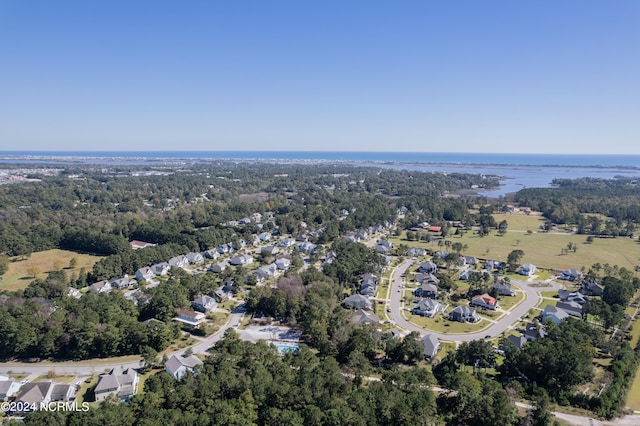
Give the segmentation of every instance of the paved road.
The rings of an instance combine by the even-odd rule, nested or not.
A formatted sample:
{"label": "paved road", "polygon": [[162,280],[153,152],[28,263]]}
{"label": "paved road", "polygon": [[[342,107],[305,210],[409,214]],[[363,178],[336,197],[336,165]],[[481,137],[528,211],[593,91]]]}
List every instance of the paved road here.
{"label": "paved road", "polygon": [[540,291],[548,291],[560,289],[561,286],[551,281],[547,287],[532,287],[526,282],[515,280],[511,280],[511,284],[525,292],[526,298],[521,304],[514,308],[505,316],[492,325],[488,325],[487,328],[475,333],[456,334],[448,333],[439,333],[427,330],[411,323],[404,318],[401,314],[401,299],[403,293],[399,291],[402,284],[402,276],[415,262],[413,259],[406,260],[393,271],[390,292],[389,315],[393,321],[399,326],[409,331],[416,331],[423,335],[430,334],[435,335],[439,340],[455,341],[460,342],[481,339],[488,335],[492,337],[498,336],[502,333],[510,326],[519,320],[523,315],[537,304],[539,295],[537,293]]}
{"label": "paved road", "polygon": [[[128,368],[137,368],[142,367],[141,361],[130,361],[122,363],[116,358],[114,359],[108,359],[83,361],[61,362],[25,363],[14,362],[0,363],[0,374],[4,374],[11,373],[15,374],[20,373],[41,375],[53,371],[58,375],[76,375],[89,376],[102,373],[115,367]],[[237,328],[245,314],[244,305],[240,305],[234,309],[228,319],[227,323],[220,328],[217,332],[203,339],[190,348],[195,353],[206,353],[208,349],[223,337],[225,332],[229,328]],[[167,354],[169,356],[183,354],[188,348],[184,348]]]}

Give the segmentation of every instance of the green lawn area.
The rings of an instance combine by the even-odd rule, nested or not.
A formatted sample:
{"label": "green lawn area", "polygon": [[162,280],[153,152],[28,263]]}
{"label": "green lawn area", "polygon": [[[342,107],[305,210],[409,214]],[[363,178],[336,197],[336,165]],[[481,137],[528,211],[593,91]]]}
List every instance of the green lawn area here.
{"label": "green lawn area", "polygon": [[[73,273],[78,274],[81,268],[85,268],[87,272],[91,270],[93,266],[101,257],[78,253],[70,251],[55,249],[34,253],[22,261],[23,257],[14,257],[10,259],[8,270],[2,277],[2,281],[0,281],[0,290],[7,290],[12,291],[26,288],[33,279],[32,272],[37,272],[36,278],[46,278],[46,273],[61,268],[70,277]],[[72,258],[76,258],[76,264],[74,268],[70,268],[70,262]]]}
{"label": "green lawn area", "polygon": [[481,330],[490,324],[486,321],[480,321],[477,323],[462,323],[455,321],[451,321],[443,317],[442,314],[438,314],[435,318],[430,318],[422,317],[418,315],[413,315],[407,312],[407,319],[414,324],[423,328],[441,333],[453,333],[451,334],[476,332]]}
{"label": "green lawn area", "polygon": [[506,310],[512,307],[517,305],[523,301],[526,293],[518,291],[514,296],[500,296],[498,303],[500,307]]}
{"label": "green lawn area", "polygon": [[[485,259],[493,259],[506,261],[508,254],[513,250],[518,249],[526,253],[520,263],[532,263],[539,268],[557,270],[588,268],[595,263],[615,265],[633,270],[636,264],[640,264],[640,244],[633,239],[620,237],[616,238],[595,238],[592,244],[585,244],[586,236],[564,233],[552,233],[538,232],[539,216],[529,216],[517,214],[510,215],[494,215],[498,222],[506,218],[508,224],[508,232],[501,237],[494,230],[488,236],[480,237],[468,230],[464,236],[450,236],[448,240],[465,244],[469,247],[463,254],[470,255]],[[414,241],[407,241],[404,233],[399,237],[395,237],[390,240],[395,244],[406,244],[413,247],[419,247],[435,251],[446,248],[434,242]],[[578,251],[562,254],[562,249],[566,248],[569,243],[575,243]],[[542,271],[538,271],[538,281],[549,277]],[[531,230],[532,234],[527,234],[525,230]]]}
{"label": "green lawn area", "polygon": [[632,348],[635,348],[637,344],[640,339],[640,323],[637,319],[632,322],[634,323],[633,324],[632,329],[630,333],[631,335],[631,339],[630,344]]}
{"label": "green lawn area", "polygon": [[628,393],[626,404],[631,410],[640,410],[640,375],[638,371],[636,371],[636,374],[630,389]]}

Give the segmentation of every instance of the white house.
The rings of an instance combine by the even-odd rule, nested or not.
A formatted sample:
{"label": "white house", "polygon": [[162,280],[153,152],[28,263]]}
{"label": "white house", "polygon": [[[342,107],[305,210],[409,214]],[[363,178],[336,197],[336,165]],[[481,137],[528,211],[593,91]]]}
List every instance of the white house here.
{"label": "white house", "polygon": [[527,276],[531,276],[535,274],[537,270],[536,266],[532,264],[525,264],[520,267],[518,273],[521,275]]}
{"label": "white house", "polygon": [[191,304],[194,310],[205,313],[213,310],[217,308],[217,304],[216,300],[212,297],[205,295],[197,298],[192,301]]}

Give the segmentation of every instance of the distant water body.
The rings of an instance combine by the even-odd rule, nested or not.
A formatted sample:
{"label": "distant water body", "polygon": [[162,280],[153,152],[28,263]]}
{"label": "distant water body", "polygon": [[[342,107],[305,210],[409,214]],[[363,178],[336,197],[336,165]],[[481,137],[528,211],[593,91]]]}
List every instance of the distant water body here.
{"label": "distant water body", "polygon": [[608,179],[620,176],[640,178],[640,155],[581,155],[466,153],[360,152],[306,151],[0,151],[0,163],[94,164],[115,165],[156,165],[182,163],[203,163],[222,160],[244,162],[336,163],[408,170],[469,173],[502,176],[501,189],[482,193],[491,197],[497,197],[527,187],[548,187],[554,178],[570,178],[591,177]]}

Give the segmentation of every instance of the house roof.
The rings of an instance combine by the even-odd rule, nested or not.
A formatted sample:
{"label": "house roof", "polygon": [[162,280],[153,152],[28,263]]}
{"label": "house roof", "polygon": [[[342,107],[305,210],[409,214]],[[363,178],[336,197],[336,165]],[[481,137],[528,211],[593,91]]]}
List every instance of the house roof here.
{"label": "house roof", "polygon": [[429,311],[437,308],[440,304],[435,300],[427,298],[423,298],[419,300],[418,304],[418,308],[422,310],[429,310]]}
{"label": "house roof", "polygon": [[479,295],[472,298],[472,302],[477,302],[475,303],[481,302],[488,305],[495,305],[496,303],[496,299],[485,293],[486,294]]}
{"label": "house roof", "polygon": [[204,364],[197,356],[193,355],[185,357],[181,356],[173,355],[167,362],[165,366],[169,373],[173,375],[183,366],[191,370],[197,366]]}
{"label": "house roof", "polygon": [[423,337],[424,352],[426,356],[432,357],[436,354],[439,347],[439,340],[435,336],[431,334],[427,334],[427,335]]}
{"label": "house roof", "polygon": [[43,402],[50,394],[54,385],[54,382],[33,382],[29,383],[26,383],[22,388],[15,401],[25,402],[30,404]]}
{"label": "house roof", "polygon": [[507,339],[519,349],[522,349],[523,346],[527,341],[525,337],[521,335],[520,336],[510,335],[509,335]]}
{"label": "house roof", "polygon": [[361,309],[354,312],[351,317],[351,322],[359,324],[372,323],[379,323],[381,318],[377,315],[371,314]]}

